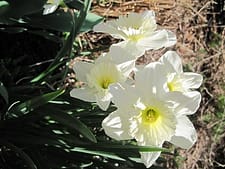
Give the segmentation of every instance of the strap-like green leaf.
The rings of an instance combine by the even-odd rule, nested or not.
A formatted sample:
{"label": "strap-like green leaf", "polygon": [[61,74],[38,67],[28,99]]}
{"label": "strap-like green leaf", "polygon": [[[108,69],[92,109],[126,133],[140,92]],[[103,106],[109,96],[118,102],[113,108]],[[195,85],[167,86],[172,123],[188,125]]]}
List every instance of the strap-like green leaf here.
{"label": "strap-like green leaf", "polygon": [[76,25],[74,34],[75,36],[79,33],[82,26],[84,22],[89,10],[91,6],[91,0],[85,0],[84,3],[84,8],[82,9],[81,10],[78,16],[77,16],[75,21]]}
{"label": "strap-like green leaf", "polygon": [[23,151],[19,148],[10,143],[7,142],[3,143],[1,142],[0,144],[4,146],[14,152],[22,159],[23,159],[23,160],[26,164],[29,169],[37,169],[36,165],[35,164],[31,158]]}
{"label": "strap-like green leaf", "polygon": [[44,0],[32,0],[26,1],[28,0],[6,0],[9,4],[9,8],[4,12],[4,16],[11,18],[19,18],[25,15],[31,14],[37,12],[41,10],[46,1]]}
{"label": "strap-like green leaf", "polygon": [[3,5],[4,6],[8,5],[8,2],[6,1],[0,1],[0,9]]}
{"label": "strap-like green leaf", "polygon": [[110,147],[109,144],[103,143],[98,143],[93,146],[93,145],[89,147],[88,145],[85,146],[89,149],[96,150],[115,151],[115,152],[131,150],[136,150],[142,152],[158,152],[156,151],[168,152],[168,150],[164,148],[148,146],[129,145],[122,145],[110,143]]}
{"label": "strap-like green leaf", "polygon": [[91,141],[95,143],[97,142],[97,141],[94,135],[88,127],[78,119],[73,117],[70,115],[66,113],[56,109],[52,107],[52,109],[51,107],[52,113],[50,115],[53,119],[66,126],[68,126],[68,127],[78,131],[78,132]]}
{"label": "strap-like green leaf", "polygon": [[72,17],[70,11],[58,10],[53,13],[46,15],[41,15],[39,14],[35,15],[31,15],[24,18],[24,21],[33,26],[38,27],[36,28],[41,28],[53,30],[61,32],[70,32],[70,31],[72,27]]}
{"label": "strap-like green leaf", "polygon": [[8,104],[8,93],[2,82],[0,82],[0,94],[4,99],[7,104]]}
{"label": "strap-like green leaf", "polygon": [[93,29],[94,26],[99,23],[103,20],[103,17],[100,16],[90,12],[88,12],[84,22],[80,29],[80,32],[86,32]]}
{"label": "strap-like green leaf", "polygon": [[76,9],[79,10],[83,8],[84,6],[84,5],[83,1],[79,0],[64,0],[65,4],[70,8]]}
{"label": "strap-like green leaf", "polygon": [[15,107],[14,107],[9,111],[9,115],[10,113],[15,114],[19,113],[20,114],[24,114],[28,113],[33,110],[53,100],[59,96],[64,93],[65,90],[63,89],[59,90],[58,90],[54,92],[49,93],[36,97],[32,98],[32,99],[20,104]]}

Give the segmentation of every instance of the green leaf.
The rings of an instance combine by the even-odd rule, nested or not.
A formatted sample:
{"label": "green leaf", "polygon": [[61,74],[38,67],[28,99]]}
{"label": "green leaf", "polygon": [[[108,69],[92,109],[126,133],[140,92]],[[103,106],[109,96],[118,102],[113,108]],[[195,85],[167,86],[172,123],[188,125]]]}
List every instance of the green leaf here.
{"label": "green leaf", "polygon": [[8,104],[8,93],[2,82],[0,82],[0,94],[4,99],[7,104]]}
{"label": "green leaf", "polygon": [[37,108],[53,100],[64,93],[64,92],[65,90],[63,89],[53,92],[42,95],[34,98],[18,105],[17,106],[12,108],[9,112],[10,115],[10,112],[14,114],[18,113],[21,114],[25,114],[30,112],[31,111],[32,111]]}
{"label": "green leaf", "polygon": [[53,119],[66,126],[71,128],[72,129],[76,130],[80,133],[85,137],[91,141],[95,143],[97,142],[97,141],[94,135],[88,127],[78,119],[73,117],[70,115],[55,108],[51,107],[52,112],[50,115]]}
{"label": "green leaf", "polygon": [[77,35],[79,33],[82,26],[84,22],[89,10],[91,6],[91,0],[85,0],[84,3],[84,8],[82,9],[81,10],[78,16],[74,18],[76,18],[75,20],[76,26],[74,31],[74,35]]}
{"label": "green leaf", "polygon": [[79,10],[83,8],[84,7],[84,3],[80,0],[64,0],[65,4],[70,8],[71,8]]}
{"label": "green leaf", "polygon": [[[58,63],[57,63],[53,65],[51,64],[47,69],[37,76],[31,80],[31,83],[33,83],[37,82],[41,80],[50,74],[55,70],[61,65],[66,62],[60,62]],[[61,57],[62,53],[63,55],[65,51],[61,51],[64,49],[61,49],[57,55],[57,56],[60,55]]]}
{"label": "green leaf", "polygon": [[6,1],[0,1],[0,8],[4,6],[8,5],[10,4]]}
{"label": "green leaf", "polygon": [[[64,146],[64,144],[60,143],[57,139],[57,137],[53,137],[50,135],[46,136],[42,136],[41,134],[35,136],[35,135],[25,133],[19,132],[21,133],[11,133],[7,135],[4,132],[4,138],[8,140],[17,144],[30,145],[42,145],[46,144],[51,145],[55,145]],[[16,129],[15,132],[17,131]]]}
{"label": "green leaf", "polygon": [[78,146],[70,151],[73,151],[87,154],[94,155],[99,155],[103,157],[109,158],[115,160],[123,161],[127,161],[127,159],[129,159],[136,162],[140,161],[139,154],[138,156],[139,152],[153,152],[160,151],[167,152],[169,151],[163,148],[153,147],[144,146],[130,145],[119,145],[112,142],[104,143],[97,142],[99,143],[92,145],[85,145],[84,147],[80,147]]}
{"label": "green leaf", "polygon": [[110,142],[110,147],[109,144],[103,143],[99,144],[101,143],[95,144],[95,146],[89,146],[91,147],[86,146],[87,148],[95,150],[111,151],[118,152],[132,150],[134,150],[142,152],[156,152],[160,151],[164,152],[168,152],[168,150],[164,148],[148,146],[129,145],[125,145],[113,144],[114,143]]}
{"label": "green leaf", "polygon": [[49,29],[61,32],[70,32],[73,24],[71,12],[69,10],[67,11],[62,10],[58,10],[53,13],[46,15],[41,15],[39,14],[35,15],[31,15],[24,18],[24,21],[33,26],[46,29]]}
{"label": "green leaf", "polygon": [[0,1],[0,23],[8,23],[12,21],[9,21],[9,18],[4,16],[5,14],[6,12],[7,14],[7,10],[8,11],[10,7],[9,8],[9,3],[5,1]]}
{"label": "green leaf", "polygon": [[94,26],[102,21],[103,21],[103,17],[100,16],[93,13],[89,12],[87,15],[85,20],[80,30],[80,32],[86,32],[93,29]]}
{"label": "green leaf", "polygon": [[43,37],[44,37],[44,38],[57,43],[62,44],[62,37],[59,37],[58,35],[51,33],[47,31],[39,30],[29,30],[27,31],[33,34],[39,35]]}
{"label": "green leaf", "polygon": [[6,142],[4,143],[0,143],[2,145],[6,147],[17,154],[21,159],[23,159],[29,169],[37,169],[37,168],[32,159],[23,151],[19,148],[10,143]]}
{"label": "green leaf", "polygon": [[9,9],[8,7],[6,12],[5,10],[4,16],[12,18],[19,18],[25,15],[31,14],[37,12],[41,10],[46,1],[44,0],[28,0],[30,1],[24,0],[7,0],[7,1],[9,4]]}
{"label": "green leaf", "polygon": [[6,28],[3,28],[0,30],[6,32],[11,33],[20,33],[25,31],[28,29],[21,27],[4,27]]}
{"label": "green leaf", "polygon": [[[84,2],[84,6],[80,11],[78,15],[75,15],[73,11],[69,11],[72,13],[71,18],[72,19],[68,19],[68,23],[72,25],[71,26],[69,25],[66,26],[68,30],[63,30],[63,29],[60,31],[70,31],[70,34],[60,51],[58,53],[55,59],[49,67],[43,72],[39,75],[30,81],[33,83],[38,82],[40,82],[45,77],[55,70],[60,65],[59,62],[61,58],[68,54],[69,58],[71,58],[72,49],[73,45],[73,42],[75,38],[79,32],[82,25],[86,17],[91,5],[91,0],[85,0]],[[52,23],[59,25],[57,26],[62,26],[58,20],[54,20],[52,21],[49,22]],[[68,71],[68,67],[67,66],[64,75],[64,76],[66,75]],[[55,12],[49,16],[45,16],[47,17],[51,17],[51,15],[56,15],[57,12]],[[61,18],[62,20],[65,18]],[[30,21],[31,22],[32,22],[31,18]],[[50,23],[46,23],[46,25],[48,24]],[[65,26],[64,24],[63,28]]]}
{"label": "green leaf", "polygon": [[[63,42],[63,46],[57,54],[54,60],[48,68],[43,72],[33,79],[32,78],[31,83],[39,82],[48,75],[50,74],[56,69],[64,62],[61,62],[61,58],[62,58],[68,54],[70,57],[73,45],[73,41],[75,37],[74,32],[75,27],[74,18],[73,19],[74,14],[72,10],[72,20],[71,18],[72,23],[72,27],[70,31],[70,33],[65,42],[64,44]],[[67,70],[66,70],[64,74],[66,75],[67,74]],[[68,67],[66,67],[67,68],[68,70]]]}
{"label": "green leaf", "polygon": [[77,147],[71,150],[72,151],[83,153],[94,155],[99,155],[97,156],[101,155],[100,156],[116,160],[125,161],[125,160],[117,155],[116,155],[112,153],[101,151],[88,150],[84,148]]}

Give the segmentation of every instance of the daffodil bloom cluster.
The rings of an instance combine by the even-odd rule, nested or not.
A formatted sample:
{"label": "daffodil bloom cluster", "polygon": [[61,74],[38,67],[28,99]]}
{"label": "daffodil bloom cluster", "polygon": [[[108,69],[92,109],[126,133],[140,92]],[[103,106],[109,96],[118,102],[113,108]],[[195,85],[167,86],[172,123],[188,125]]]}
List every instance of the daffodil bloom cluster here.
{"label": "daffodil bloom cluster", "polygon": [[[108,136],[117,140],[135,139],[138,145],[145,146],[154,146],[161,147],[166,140],[182,148],[188,149],[196,142],[197,136],[196,132],[191,122],[187,116],[193,114],[197,111],[202,97],[198,91],[191,91],[202,83],[202,75],[191,73],[183,73],[181,68],[177,73],[175,69],[180,68],[179,59],[174,55],[171,57],[166,57],[171,55],[170,51],[162,57],[159,62],[154,62],[147,65],[142,69],[136,72],[135,77],[135,84],[131,86],[124,84],[111,85],[109,91],[113,96],[112,100],[118,109],[107,117],[106,117],[102,123],[103,128]],[[150,167],[160,155],[160,152],[141,152],[141,158],[146,167]],[[171,81],[170,76],[177,77]],[[167,73],[167,70],[172,70]]]}
{"label": "daffodil bloom cluster", "polygon": [[[155,15],[153,11],[146,11],[140,14],[132,13],[126,16],[122,16],[117,20],[99,24],[95,26],[94,30],[108,33],[117,38],[125,40],[111,46],[109,53],[101,55],[94,63],[82,62],[75,63],[74,68],[77,79],[85,83],[81,88],[75,88],[70,92],[71,96],[89,102],[96,102],[101,109],[107,110],[111,102],[117,107],[117,110],[108,115],[102,122],[102,126],[106,134],[110,137],[117,140],[127,140],[131,139],[136,140],[138,146],[147,146],[162,147],[164,142],[166,141],[182,148],[188,149],[197,141],[197,135],[193,125],[187,116],[195,113],[199,107],[201,99],[201,94],[194,89],[199,88],[203,80],[200,74],[183,71],[181,58],[175,51],[167,51],[158,61],[149,64],[141,68],[135,68],[135,62],[137,58],[145,52],[145,50],[154,49],[170,46],[175,44],[176,38],[172,32],[164,30],[156,31],[156,26]],[[159,156],[161,152],[140,152],[142,161],[146,167],[151,167]],[[132,83],[127,83],[128,79],[131,79],[130,74],[133,70]]]}

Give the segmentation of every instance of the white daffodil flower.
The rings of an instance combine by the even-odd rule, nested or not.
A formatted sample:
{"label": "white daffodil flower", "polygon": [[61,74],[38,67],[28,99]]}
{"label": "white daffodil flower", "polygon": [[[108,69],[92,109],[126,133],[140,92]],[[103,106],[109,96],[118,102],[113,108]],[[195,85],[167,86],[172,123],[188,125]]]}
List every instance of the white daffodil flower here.
{"label": "white daffodil flower", "polygon": [[45,3],[44,8],[43,15],[45,15],[53,13],[58,7],[61,1],[62,0],[48,0],[46,4]]}
{"label": "white daffodil flower", "polygon": [[165,66],[161,67],[165,70],[160,70],[165,72],[163,73],[166,74],[167,79],[167,83],[166,87],[168,91],[173,91],[186,92],[186,93],[191,91],[191,90],[199,88],[202,83],[203,79],[202,75],[198,74],[199,73],[187,72],[183,72],[182,63],[182,62],[179,55],[174,51],[168,51],[160,58],[160,62],[161,62],[167,66]]}
{"label": "white daffodil flower", "polygon": [[102,55],[102,56],[97,59],[96,59],[95,63],[79,62],[75,63],[74,67],[73,68],[76,74],[78,80],[79,80],[85,83],[85,85],[81,88],[74,88],[70,93],[71,96],[88,102],[97,102],[98,106],[105,111],[108,107],[111,101],[112,96],[108,89],[111,84],[119,82],[124,82],[128,79],[127,78],[133,69],[135,64],[136,63],[132,61],[123,63],[118,65],[113,62],[112,61],[110,56],[108,55]]}
{"label": "white daffodil flower", "polygon": [[145,50],[153,49],[157,49],[174,45],[176,42],[176,38],[175,34],[170,31],[164,30],[156,30],[157,26],[155,18],[155,13],[152,11],[145,11],[142,13],[131,13],[126,16],[120,16],[119,19],[115,20],[108,21],[104,23],[101,23],[95,26],[93,30],[97,32],[102,32],[107,33],[111,35],[116,38],[125,40],[116,44],[112,45],[110,50],[124,49],[130,52],[130,58],[126,58],[131,61],[134,57],[138,57],[144,54]]}
{"label": "white daffodil flower", "polygon": [[[136,72],[135,79],[135,86],[132,87],[119,84],[119,83],[111,85],[109,91],[113,96],[112,101],[118,109],[105,118],[102,123],[102,126],[106,134],[112,138],[119,140],[135,139],[138,145],[145,146],[156,146],[161,147],[166,140],[180,147],[188,149],[196,142],[197,136],[196,132],[192,124],[186,115],[192,114],[196,112],[200,104],[201,96],[199,92],[195,91],[191,92],[187,95],[185,93],[177,92],[167,92],[163,89],[161,81],[167,79],[161,77],[161,67],[166,66],[159,62],[153,62],[148,65],[142,70]],[[146,167],[150,167],[160,155],[160,152],[141,152],[141,158]]]}

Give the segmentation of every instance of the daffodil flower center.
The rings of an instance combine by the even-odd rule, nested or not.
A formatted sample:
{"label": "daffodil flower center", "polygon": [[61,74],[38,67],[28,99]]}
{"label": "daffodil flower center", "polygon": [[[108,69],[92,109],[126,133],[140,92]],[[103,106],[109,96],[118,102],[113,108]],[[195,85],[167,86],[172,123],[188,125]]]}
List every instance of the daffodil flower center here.
{"label": "daffodil flower center", "polygon": [[89,74],[87,74],[87,78],[88,84],[90,88],[96,88],[98,91],[107,90],[110,84],[120,81],[121,77],[121,75],[117,68],[114,64],[106,62],[102,62],[95,65],[91,70]]}
{"label": "daffodil flower center", "polygon": [[183,91],[183,88],[181,80],[179,76],[179,75],[170,74],[172,75],[168,76],[168,79],[167,86],[170,92],[177,91]]}
{"label": "daffodil flower center", "polygon": [[168,81],[167,86],[169,89],[169,91],[175,91],[175,87],[173,83],[174,82],[169,82]]}
{"label": "daffodil flower center", "polygon": [[147,109],[143,110],[141,115],[142,117],[142,121],[146,124],[152,124],[156,122],[160,117],[160,112],[157,110],[153,108],[149,107],[150,108],[145,108]]}
{"label": "daffodil flower center", "polygon": [[130,35],[128,36],[131,41],[135,41],[136,42],[142,38],[144,37],[142,35],[132,34],[134,35]]}
{"label": "daffodil flower center", "polygon": [[136,42],[143,38],[144,36],[144,34],[141,28],[139,27],[128,27],[130,28],[126,29],[123,30],[129,40]]}
{"label": "daffodil flower center", "polygon": [[108,89],[108,86],[112,83],[114,82],[110,79],[104,79],[100,82],[100,86],[104,89]]}

